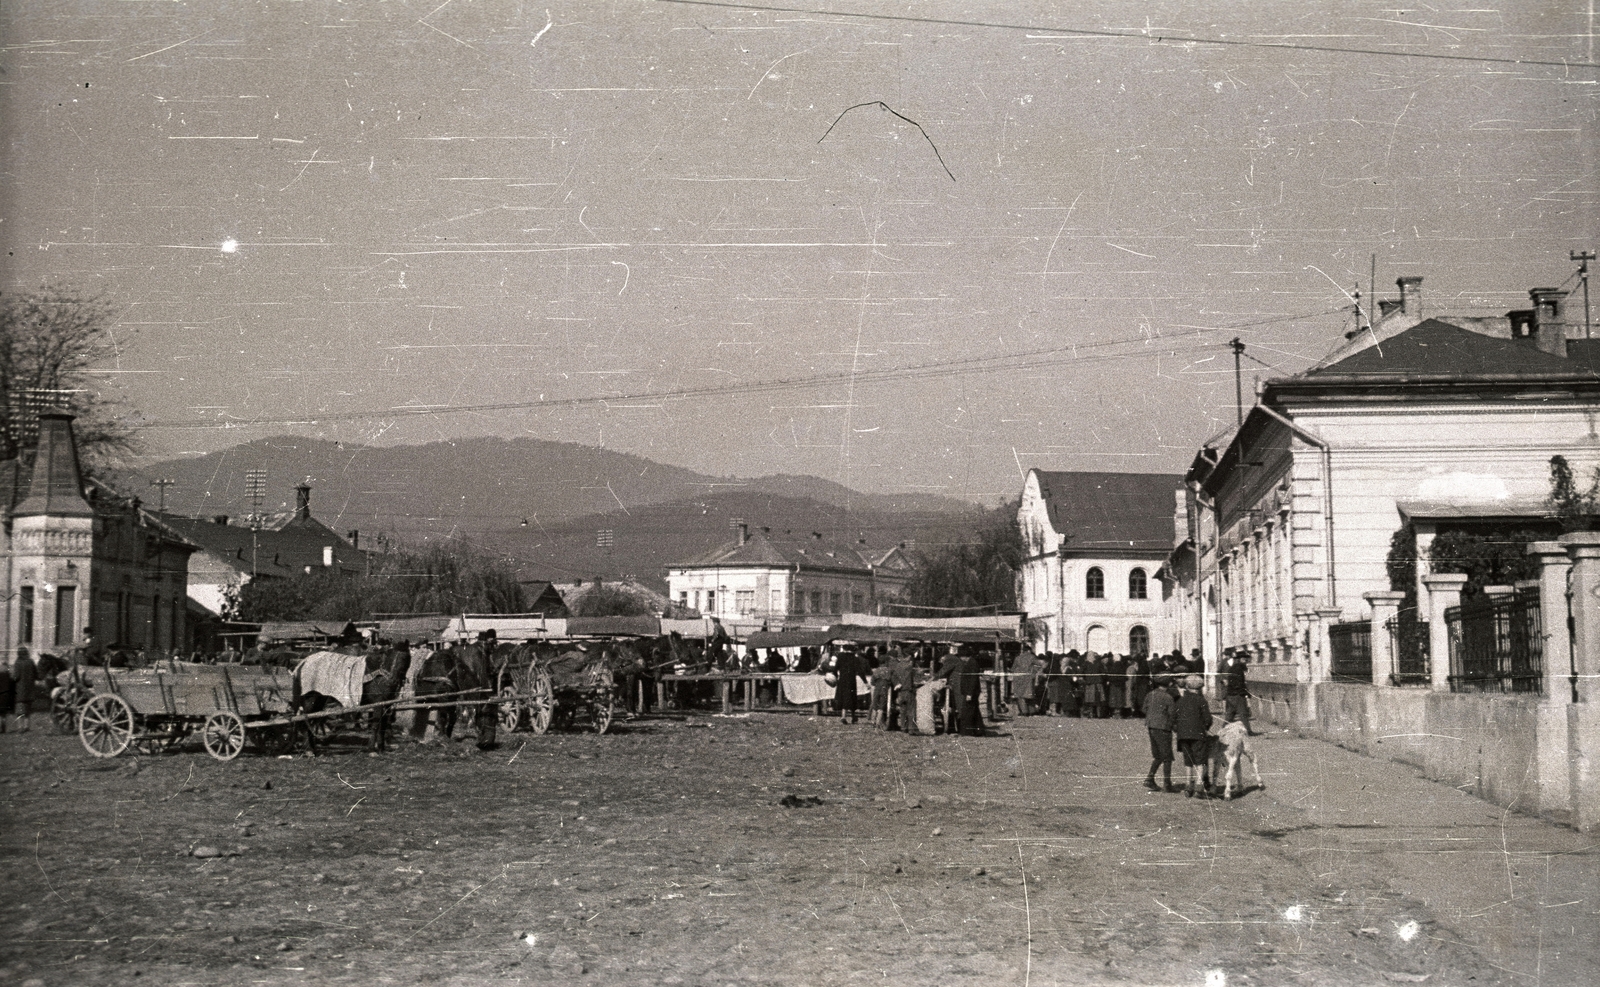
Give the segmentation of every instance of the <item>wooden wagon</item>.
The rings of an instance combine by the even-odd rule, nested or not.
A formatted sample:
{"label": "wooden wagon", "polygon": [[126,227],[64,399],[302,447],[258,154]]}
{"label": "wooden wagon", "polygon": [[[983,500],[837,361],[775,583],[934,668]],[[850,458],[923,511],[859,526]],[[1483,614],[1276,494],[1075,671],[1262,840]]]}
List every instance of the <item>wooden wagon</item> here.
{"label": "wooden wagon", "polygon": [[283,673],[239,666],[217,666],[170,662],[150,669],[82,669],[83,684],[90,692],[77,712],[77,729],[81,742],[91,755],[104,758],[116,757],[131,747],[146,752],[165,750],[198,732],[208,754],[223,761],[233,759],[244,749],[248,738],[269,751],[293,747],[293,723],[287,718],[289,681]]}
{"label": "wooden wagon", "polygon": [[599,734],[605,733],[613,721],[616,696],[615,676],[604,657],[579,649],[576,645],[542,642],[520,645],[501,669],[499,680],[500,726],[507,731],[527,730],[542,735],[552,726],[569,727],[584,721]]}

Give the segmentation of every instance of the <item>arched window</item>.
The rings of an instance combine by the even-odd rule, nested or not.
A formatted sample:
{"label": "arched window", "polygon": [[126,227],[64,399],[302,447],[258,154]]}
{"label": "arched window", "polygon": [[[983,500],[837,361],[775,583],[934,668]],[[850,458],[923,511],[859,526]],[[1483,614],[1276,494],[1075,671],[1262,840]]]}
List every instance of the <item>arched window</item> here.
{"label": "arched window", "polygon": [[1105,586],[1104,575],[1100,567],[1091,567],[1086,574],[1086,599],[1105,599]]}
{"label": "arched window", "polygon": [[1130,571],[1128,582],[1128,593],[1129,599],[1138,600],[1144,600],[1148,598],[1148,585],[1145,571],[1141,568],[1136,567]]}
{"label": "arched window", "polygon": [[1129,631],[1129,654],[1136,656],[1146,656],[1149,652],[1150,643],[1148,629],[1141,625],[1135,625]]}
{"label": "arched window", "polygon": [[1087,650],[1099,654],[1110,652],[1109,633],[1103,625],[1093,625],[1086,631],[1085,640]]}

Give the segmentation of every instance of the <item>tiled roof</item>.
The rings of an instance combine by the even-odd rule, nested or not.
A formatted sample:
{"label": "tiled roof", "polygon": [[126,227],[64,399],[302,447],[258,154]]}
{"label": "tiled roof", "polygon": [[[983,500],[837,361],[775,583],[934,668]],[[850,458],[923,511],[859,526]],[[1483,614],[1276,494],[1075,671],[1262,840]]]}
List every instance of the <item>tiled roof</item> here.
{"label": "tiled roof", "polygon": [[1308,371],[1300,379],[1312,381],[1338,377],[1388,376],[1463,379],[1516,376],[1567,375],[1585,370],[1584,364],[1545,353],[1530,345],[1476,333],[1436,319],[1430,319],[1334,363]]}
{"label": "tiled roof", "polygon": [[728,543],[678,566],[687,568],[716,566],[731,567],[790,567],[843,569],[867,572],[871,567],[869,560],[877,555],[871,549],[846,547],[817,538],[775,537],[766,532],[757,531],[751,534],[742,545],[736,541]]}
{"label": "tiled roof", "polygon": [[1064,540],[1063,551],[1090,554],[1100,551],[1134,551],[1167,554],[1173,543],[1174,491],[1182,486],[1182,476],[1162,474],[1048,471],[1036,471],[1051,524]]}
{"label": "tiled roof", "polygon": [[162,516],[166,525],[210,554],[231,561],[235,567],[247,572],[253,567],[259,573],[284,576],[303,571],[307,567],[322,568],[325,546],[333,546],[335,567],[346,569],[365,570],[367,556],[314,519],[304,520],[278,531],[264,530],[255,533],[254,539],[250,528],[200,519]]}

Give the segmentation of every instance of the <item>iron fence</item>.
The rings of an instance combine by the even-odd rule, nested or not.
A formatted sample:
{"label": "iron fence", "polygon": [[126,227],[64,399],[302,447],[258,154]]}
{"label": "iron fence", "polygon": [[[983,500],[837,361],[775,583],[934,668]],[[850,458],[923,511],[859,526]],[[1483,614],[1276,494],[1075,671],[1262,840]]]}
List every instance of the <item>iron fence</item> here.
{"label": "iron fence", "polygon": [[1329,639],[1331,654],[1330,677],[1335,682],[1372,683],[1371,634],[1371,621],[1357,621],[1334,624],[1329,627]]}
{"label": "iron fence", "polygon": [[1543,689],[1541,608],[1537,588],[1528,588],[1500,598],[1479,598],[1447,610],[1445,616],[1449,631],[1450,687],[1455,692],[1540,693]]}
{"label": "iron fence", "polygon": [[1384,624],[1388,632],[1395,661],[1395,670],[1392,676],[1392,685],[1413,685],[1426,684],[1431,681],[1430,660],[1430,628],[1428,623],[1419,620],[1416,608],[1412,607],[1402,609]]}

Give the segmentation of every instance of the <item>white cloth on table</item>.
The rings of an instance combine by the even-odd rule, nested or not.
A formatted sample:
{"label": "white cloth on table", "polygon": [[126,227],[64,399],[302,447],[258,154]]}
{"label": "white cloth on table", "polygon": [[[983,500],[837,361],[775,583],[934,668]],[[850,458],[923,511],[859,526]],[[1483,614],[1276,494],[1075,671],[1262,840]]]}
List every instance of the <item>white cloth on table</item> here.
{"label": "white cloth on table", "polygon": [[[784,700],[789,703],[800,705],[833,700],[835,693],[835,685],[829,683],[823,675],[786,675],[781,678]],[[857,676],[857,695],[870,695],[870,683],[865,679]]]}
{"label": "white cloth on table", "polygon": [[301,695],[314,692],[336,701],[347,709],[360,706],[366,659],[360,655],[347,655],[326,651],[319,651],[308,656],[297,665],[294,673],[298,681]]}
{"label": "white cloth on table", "polygon": [[947,682],[943,679],[937,679],[924,684],[917,689],[916,708],[917,730],[930,735],[936,733],[935,704],[935,696],[944,692]]}

